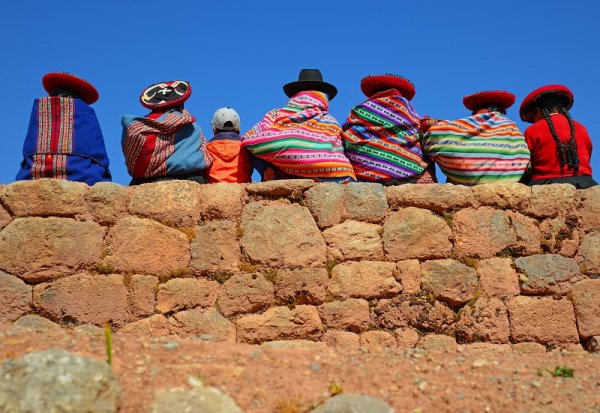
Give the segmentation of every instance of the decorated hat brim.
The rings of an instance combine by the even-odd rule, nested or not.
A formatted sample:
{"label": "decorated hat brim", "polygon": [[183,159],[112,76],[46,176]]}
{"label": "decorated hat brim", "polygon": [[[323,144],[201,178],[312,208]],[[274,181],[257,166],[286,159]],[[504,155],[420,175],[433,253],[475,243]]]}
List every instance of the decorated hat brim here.
{"label": "decorated hat brim", "polygon": [[283,86],[284,93],[290,98],[300,92],[305,91],[313,90],[322,92],[328,95],[329,100],[333,100],[338,92],[337,88],[333,85],[329,83],[321,81],[309,80],[311,81],[297,81],[289,83]]}
{"label": "decorated hat brim", "polygon": [[528,95],[525,98],[521,104],[519,113],[522,120],[529,123],[534,123],[533,116],[533,111],[537,104],[537,102],[541,96],[552,94],[558,95],[564,99],[564,106],[566,110],[569,110],[572,106],[574,102],[574,96],[572,91],[565,86],[557,84],[552,85],[547,85],[534,90]]}
{"label": "decorated hat brim", "polygon": [[[162,110],[180,107],[191,96],[192,90],[191,84],[189,82],[181,80],[176,80],[172,81],[160,82],[147,87],[140,96],[140,103],[145,107],[152,110]],[[166,87],[172,87],[175,91],[175,97],[162,98],[158,95],[158,91]]]}
{"label": "decorated hat brim", "polygon": [[373,76],[367,76],[361,80],[361,89],[365,96],[369,98],[377,93],[391,89],[396,89],[405,98],[409,101],[413,99],[416,93],[416,90],[413,84],[407,79],[403,77],[395,75],[377,75]]}
{"label": "decorated hat brim", "polygon": [[507,109],[513,105],[516,99],[514,94],[507,91],[496,90],[494,91],[483,91],[463,97],[463,103],[466,108],[473,111],[481,108],[487,105],[498,105],[505,109]]}
{"label": "decorated hat brim", "polygon": [[95,87],[87,81],[76,76],[68,73],[55,72],[46,74],[42,79],[42,84],[44,88],[50,95],[56,88],[60,87],[72,90],[77,93],[86,104],[90,105],[97,101],[99,97],[99,93]]}

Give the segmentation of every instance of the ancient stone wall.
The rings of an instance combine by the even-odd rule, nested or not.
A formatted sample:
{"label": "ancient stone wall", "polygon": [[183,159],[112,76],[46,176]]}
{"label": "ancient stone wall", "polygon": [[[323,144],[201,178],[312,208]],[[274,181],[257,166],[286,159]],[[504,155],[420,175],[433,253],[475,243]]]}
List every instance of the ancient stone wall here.
{"label": "ancient stone wall", "polygon": [[104,182],[93,187],[56,180],[29,181],[0,186],[0,323],[18,323],[32,313],[64,326],[111,323],[117,332],[157,335],[193,335],[208,340],[255,343],[298,339],[322,341],[334,346],[401,347],[440,342],[512,344],[518,346],[568,346],[591,343],[600,331],[600,187],[579,192],[567,184],[530,188],[519,184],[469,187],[446,185],[409,185],[385,188],[374,184],[317,184],[303,179],[264,183],[202,185],[177,180],[128,188]]}

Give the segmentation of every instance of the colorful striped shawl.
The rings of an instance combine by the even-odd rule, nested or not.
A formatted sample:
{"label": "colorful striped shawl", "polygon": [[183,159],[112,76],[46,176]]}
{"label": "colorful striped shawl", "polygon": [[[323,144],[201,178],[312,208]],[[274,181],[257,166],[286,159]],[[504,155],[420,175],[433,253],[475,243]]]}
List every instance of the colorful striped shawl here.
{"label": "colorful striped shawl", "polygon": [[284,108],[274,110],[266,114],[264,118],[242,137],[242,145],[255,156],[268,162],[288,174],[323,181],[355,181],[355,176],[353,168],[345,154],[340,136],[341,129],[337,121],[327,112],[328,102],[326,94],[315,91],[304,91],[293,96]]}
{"label": "colorful striped shawl", "polygon": [[384,183],[391,180],[398,182],[416,177],[422,174],[429,164],[424,160],[419,137],[420,118],[410,103],[397,92],[383,96],[372,98],[353,108],[343,127],[342,137],[347,155],[354,167],[355,172],[359,181],[374,181]]}
{"label": "colorful striped shawl", "polygon": [[530,153],[524,137],[514,122],[498,112],[491,112],[474,115],[454,121],[441,121],[432,126],[425,135],[423,141],[423,147],[426,154],[433,159],[452,182],[466,184],[472,184],[496,182],[516,182],[520,180],[528,165],[530,158]]}

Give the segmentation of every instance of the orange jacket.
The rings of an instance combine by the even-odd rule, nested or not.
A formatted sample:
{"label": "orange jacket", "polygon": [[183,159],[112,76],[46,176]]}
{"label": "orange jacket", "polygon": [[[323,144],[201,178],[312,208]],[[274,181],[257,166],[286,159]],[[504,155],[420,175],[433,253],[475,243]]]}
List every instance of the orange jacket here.
{"label": "orange jacket", "polygon": [[232,132],[220,132],[207,144],[207,148],[213,160],[208,173],[209,183],[225,182],[236,183],[246,183],[251,181],[252,166],[248,152],[240,146],[241,144],[239,135]]}

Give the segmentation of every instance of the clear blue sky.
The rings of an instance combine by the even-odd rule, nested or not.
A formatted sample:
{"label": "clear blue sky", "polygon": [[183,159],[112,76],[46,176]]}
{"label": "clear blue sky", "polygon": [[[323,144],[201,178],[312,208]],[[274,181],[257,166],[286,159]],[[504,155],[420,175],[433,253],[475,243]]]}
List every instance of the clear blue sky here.
{"label": "clear blue sky", "polygon": [[100,99],[94,106],[103,130],[115,183],[129,183],[120,144],[122,114],[146,114],[137,99],[146,86],[161,80],[189,79],[194,91],[186,105],[208,137],[212,136],[209,124],[215,109],[230,105],[240,113],[243,131],[248,129],[268,111],[287,102],[281,86],[296,79],[300,68],[320,68],[326,80],[337,86],[340,94],[331,103],[330,112],[342,123],[352,107],[363,100],[359,80],[367,74],[396,73],[410,78],[418,91],[413,102],[419,114],[442,118],[459,118],[468,113],[462,105],[462,96],[481,90],[505,88],[517,94],[517,104],[507,112],[523,129],[527,126],[518,119],[518,104],[533,89],[547,83],[564,83],[576,93],[572,115],[586,126],[596,147],[592,160],[596,181],[600,178],[600,126],[598,122],[600,58],[600,1],[413,1],[332,1],[298,2],[266,1],[123,1],[7,0],[1,6],[0,38],[2,91],[1,120],[3,149],[0,153],[0,183],[12,182],[17,172],[33,99],[45,95],[41,82],[43,74],[53,71],[68,71],[90,80],[100,92]]}

